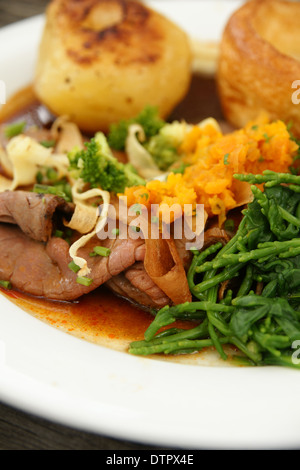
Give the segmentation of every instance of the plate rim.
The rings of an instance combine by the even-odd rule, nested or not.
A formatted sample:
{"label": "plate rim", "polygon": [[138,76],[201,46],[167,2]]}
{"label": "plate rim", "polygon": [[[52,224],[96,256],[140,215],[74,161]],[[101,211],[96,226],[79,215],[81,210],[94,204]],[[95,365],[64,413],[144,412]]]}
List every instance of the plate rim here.
{"label": "plate rim", "polygon": [[[9,339],[7,363],[0,364],[0,395],[1,401],[18,409],[66,426],[70,426],[83,431],[104,434],[108,437],[144,444],[184,448],[213,448],[297,448],[300,444],[300,407],[291,410],[288,405],[281,412],[283,431],[272,432],[272,408],[281,394],[289,392],[289,400],[295,403],[300,391],[300,377],[298,371],[273,367],[247,370],[247,378],[243,368],[203,367],[197,375],[197,366],[178,364],[144,358],[139,358],[88,343],[57,330],[30,316],[1,295],[0,323],[3,327],[0,332],[0,342]],[[50,353],[52,341],[64,355],[64,359],[69,365],[71,350],[79,363],[92,352],[94,356],[91,372],[95,372],[96,358],[100,357],[106,380],[105,401],[98,401],[93,394],[86,404],[84,388],[78,395],[72,395],[70,387],[63,376],[64,368],[58,363],[59,357],[57,351],[53,355],[54,366],[47,364],[50,374],[46,371],[39,377],[40,361]],[[208,427],[195,436],[185,429],[187,436],[182,436],[182,429],[171,429],[181,418],[181,425],[186,426],[189,422],[186,418],[172,413],[172,408],[176,401],[173,395],[169,397],[171,403],[166,402],[172,390],[175,385],[185,392],[189,391],[185,383],[180,383],[186,379],[190,380],[193,386],[199,388],[209,405],[219,397],[220,403],[214,403],[215,410],[227,425],[226,436],[216,423],[209,423],[209,408],[201,423]],[[228,422],[233,412],[226,407],[223,411],[222,405],[226,406],[225,399],[230,400],[231,407],[239,397],[230,398],[230,390],[222,390],[224,395],[219,396],[215,388],[222,387],[222,380],[231,382],[247,403],[245,411],[241,403],[235,403],[241,415],[236,417],[233,423]],[[44,15],[38,15],[0,28],[0,38],[4,33],[9,35],[23,28],[31,35],[41,27]],[[149,390],[152,394],[159,383],[158,379],[163,379],[166,389],[161,392],[161,399],[166,400],[165,407],[150,406],[148,400],[148,409],[143,409],[141,400],[150,399]],[[36,335],[47,335],[46,344],[38,344],[41,349],[41,358],[34,358],[36,362],[24,365],[27,357],[32,358],[32,352],[26,340],[36,340]],[[154,417],[149,415],[159,408],[162,418],[170,420],[158,435]],[[236,428],[237,419],[243,417],[248,420],[248,434],[241,435],[241,429]],[[109,393],[115,394],[117,385],[124,394],[124,403],[120,399],[117,404],[111,403]],[[261,423],[269,434],[264,435],[263,429],[257,429],[254,420],[257,405],[262,415]],[[191,406],[178,398],[182,409],[202,411],[198,402]],[[109,371],[105,363],[109,355],[114,370]],[[30,329],[29,339],[24,340],[22,328]],[[20,329],[12,338],[12,329],[15,321]],[[141,377],[137,380],[133,368],[137,369]],[[101,381],[97,380],[96,389],[101,391]],[[260,390],[251,380],[259,380]],[[119,374],[122,366],[122,380],[113,374]],[[132,392],[137,398],[137,404],[132,401]],[[191,417],[194,432],[197,424]],[[16,344],[20,355],[24,354],[23,360],[15,350]],[[135,426],[128,428],[129,418]],[[252,403],[260,398],[264,403]],[[89,415],[78,412],[79,407]],[[197,395],[194,390],[191,396],[196,399]],[[6,318],[6,311],[13,317]],[[102,423],[94,420],[102,418]],[[266,398],[262,393],[271,395]],[[76,377],[71,378],[76,383]],[[148,391],[143,388],[149,386]],[[111,422],[112,415],[115,421]],[[245,384],[249,387],[246,391]]]}

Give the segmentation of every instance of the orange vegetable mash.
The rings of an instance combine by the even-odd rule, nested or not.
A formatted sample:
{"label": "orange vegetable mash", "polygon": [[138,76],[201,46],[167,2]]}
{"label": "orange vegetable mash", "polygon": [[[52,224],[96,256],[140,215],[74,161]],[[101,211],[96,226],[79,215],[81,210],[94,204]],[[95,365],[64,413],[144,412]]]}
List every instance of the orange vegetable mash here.
{"label": "orange vegetable mash", "polygon": [[146,186],[127,188],[125,192],[129,206],[138,203],[148,206],[152,204],[166,204],[170,206],[179,203],[184,210],[184,204],[203,204],[209,217],[218,215],[220,225],[224,222],[228,211],[242,204],[242,200],[246,196],[241,194],[241,186],[233,176],[237,173],[247,173],[260,174],[267,169],[279,172],[288,172],[299,147],[291,138],[285,123],[279,120],[271,123],[266,116],[262,116],[254,122],[250,122],[242,129],[223,135],[220,130],[210,124],[204,127],[194,126],[186,136],[179,150],[181,155],[182,161],[188,165],[183,174],[170,174],[165,182],[155,180],[148,182]]}

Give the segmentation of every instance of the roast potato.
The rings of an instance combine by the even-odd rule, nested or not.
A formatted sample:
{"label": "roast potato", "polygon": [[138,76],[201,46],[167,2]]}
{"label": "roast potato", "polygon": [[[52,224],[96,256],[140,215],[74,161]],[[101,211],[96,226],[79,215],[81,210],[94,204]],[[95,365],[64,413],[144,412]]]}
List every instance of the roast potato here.
{"label": "roast potato", "polygon": [[178,26],[140,2],[133,0],[53,0],[47,9],[46,22],[40,47],[34,83],[36,95],[55,115],[66,115],[84,131],[92,133],[100,130],[106,132],[112,123],[135,116],[147,105],[157,106],[161,117],[165,118],[188,91],[191,77],[192,56],[189,38]]}
{"label": "roast potato", "polygon": [[261,111],[267,111],[271,119],[281,119],[286,122],[292,122],[294,134],[300,135],[300,106],[297,102],[297,98],[300,94],[297,90],[297,82],[300,78],[300,4],[296,2],[277,0],[252,0],[244,5],[233,14],[225,29],[220,48],[220,56],[217,77],[219,93],[225,117],[236,127],[242,127],[249,121],[256,118]]}

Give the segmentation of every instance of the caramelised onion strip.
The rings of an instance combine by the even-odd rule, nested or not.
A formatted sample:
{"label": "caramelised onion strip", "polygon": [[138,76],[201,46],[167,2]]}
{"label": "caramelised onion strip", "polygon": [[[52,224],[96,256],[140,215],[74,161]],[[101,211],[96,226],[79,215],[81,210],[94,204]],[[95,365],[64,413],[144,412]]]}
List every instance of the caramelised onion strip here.
{"label": "caramelised onion strip", "polygon": [[[75,205],[75,212],[70,222],[64,224],[68,227],[79,232],[85,234],[70,246],[69,253],[73,261],[80,269],[77,276],[85,276],[89,274],[90,270],[85,259],[78,256],[77,255],[79,249],[86,245],[86,243],[104,228],[107,221],[110,201],[110,196],[109,192],[96,188],[84,192],[80,192],[84,184],[82,180],[78,180],[72,187],[72,194]],[[99,208],[91,206],[88,201],[96,197],[101,197],[103,201],[103,206],[100,216],[99,213]]]}
{"label": "caramelised onion strip", "polygon": [[52,148],[46,148],[31,137],[24,135],[18,135],[10,140],[6,148],[6,152],[1,150],[0,157],[0,163],[4,162],[4,168],[11,174],[12,180],[2,177],[0,191],[8,190],[14,190],[22,186],[28,186],[36,183],[36,176],[38,171],[42,167],[54,168],[58,173],[58,179],[62,178],[68,175],[69,160],[67,155],[55,153]]}
{"label": "caramelised onion strip", "polygon": [[61,116],[56,119],[51,128],[51,132],[56,142],[56,152],[61,154],[70,152],[75,148],[82,149],[84,148],[82,135],[77,125],[69,120],[68,116]]}
{"label": "caramelised onion strip", "polygon": [[175,305],[187,302],[191,302],[192,299],[188,284],[184,267],[175,245],[174,240],[170,239],[145,239],[146,251],[144,263],[145,269],[149,276],[172,301]]}

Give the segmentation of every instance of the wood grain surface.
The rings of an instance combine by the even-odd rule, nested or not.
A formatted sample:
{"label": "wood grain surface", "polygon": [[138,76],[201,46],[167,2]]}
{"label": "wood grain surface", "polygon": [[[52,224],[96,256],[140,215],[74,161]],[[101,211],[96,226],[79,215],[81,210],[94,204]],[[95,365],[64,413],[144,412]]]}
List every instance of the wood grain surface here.
{"label": "wood grain surface", "polygon": [[[0,450],[127,450],[125,451],[135,450],[156,449],[153,447],[148,447],[133,443],[115,440],[105,436],[91,434],[83,432],[53,423],[35,416],[17,410],[0,402]],[[46,0],[0,0],[0,27],[4,26],[31,16],[42,13],[49,2]]]}
{"label": "wood grain surface", "polygon": [[4,0],[0,0],[0,27],[10,24],[14,22],[19,21],[25,18],[40,14],[44,12],[45,8],[49,2],[49,0],[10,0],[12,1]]}

